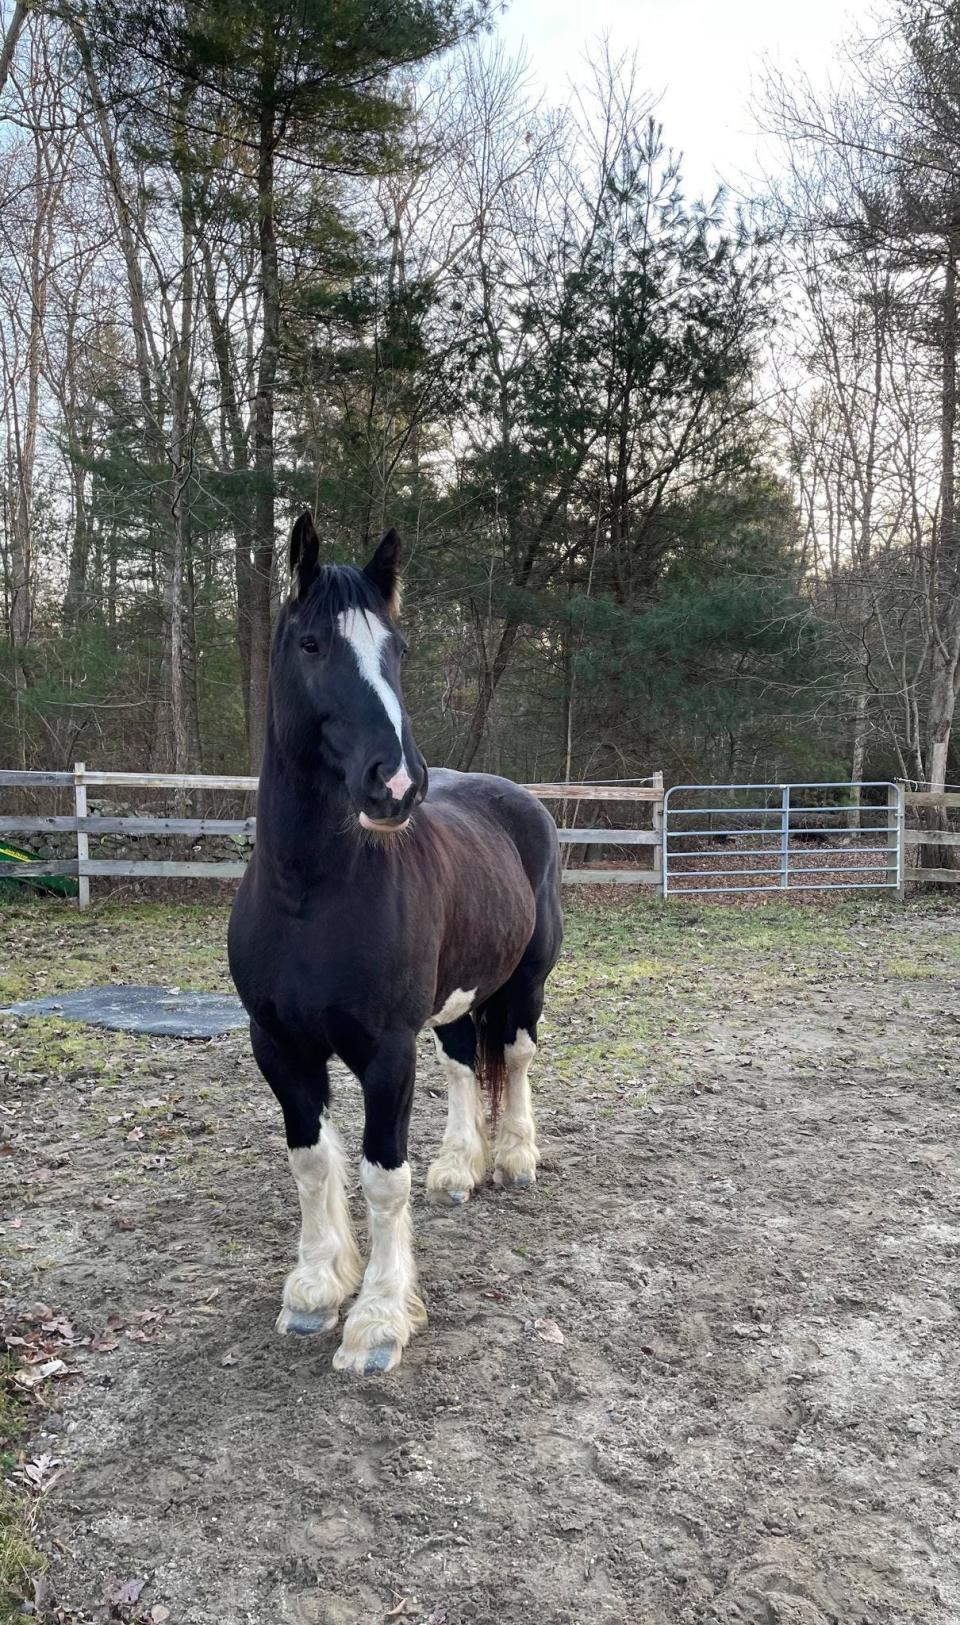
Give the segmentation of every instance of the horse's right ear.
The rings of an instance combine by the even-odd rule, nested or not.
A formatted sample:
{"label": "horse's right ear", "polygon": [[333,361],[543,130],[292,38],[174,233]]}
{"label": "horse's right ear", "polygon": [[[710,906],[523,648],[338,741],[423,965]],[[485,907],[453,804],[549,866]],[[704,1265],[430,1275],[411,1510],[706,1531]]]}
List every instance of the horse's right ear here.
{"label": "horse's right ear", "polygon": [[314,525],[312,514],[308,509],[299,517],[293,526],[290,545],[290,566],[294,589],[300,599],[304,598],[316,574],[318,568],[320,541]]}

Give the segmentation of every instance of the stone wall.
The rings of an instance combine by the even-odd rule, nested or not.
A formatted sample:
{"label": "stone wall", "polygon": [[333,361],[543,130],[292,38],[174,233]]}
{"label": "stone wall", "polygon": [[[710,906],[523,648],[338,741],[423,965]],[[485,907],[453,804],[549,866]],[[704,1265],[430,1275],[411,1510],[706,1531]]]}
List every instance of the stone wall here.
{"label": "stone wall", "polygon": [[[243,861],[249,858],[253,847],[253,839],[245,835],[233,836],[145,835],[107,834],[89,837],[89,857],[99,859],[174,861]],[[202,815],[181,798],[177,803],[155,800],[148,806],[142,801],[136,805],[93,797],[88,792],[88,815],[113,818],[136,817],[193,817]],[[68,859],[76,856],[76,836],[71,832],[56,831],[9,836],[10,843],[22,850],[53,859]]]}

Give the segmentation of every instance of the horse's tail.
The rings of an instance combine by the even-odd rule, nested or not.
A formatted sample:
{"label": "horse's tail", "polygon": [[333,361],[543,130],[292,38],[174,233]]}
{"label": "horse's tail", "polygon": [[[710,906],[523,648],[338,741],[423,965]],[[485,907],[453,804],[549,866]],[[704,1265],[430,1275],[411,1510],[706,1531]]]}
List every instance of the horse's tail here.
{"label": "horse's tail", "polygon": [[507,1005],[505,990],[501,987],[476,1012],[477,1047],[476,1070],[481,1086],[488,1094],[492,1121],[497,1121],[506,1074],[505,1047],[507,1027]]}

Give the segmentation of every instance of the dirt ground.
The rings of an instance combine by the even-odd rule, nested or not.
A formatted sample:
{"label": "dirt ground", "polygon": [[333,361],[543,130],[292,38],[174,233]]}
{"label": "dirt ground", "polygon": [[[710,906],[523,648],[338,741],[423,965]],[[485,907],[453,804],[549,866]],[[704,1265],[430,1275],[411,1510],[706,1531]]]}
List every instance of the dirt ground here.
{"label": "dirt ground", "polygon": [[[431,1322],[392,1375],[355,1380],[331,1370],[334,1339],[278,1339],[272,1328],[296,1235],[297,1207],[276,1108],[239,1034],[211,1044],[119,1037],[61,1024],[0,1018],[2,1216],[14,1359],[63,1361],[32,1389],[36,1430],[10,1481],[34,1480],[39,1542],[50,1563],[40,1612],[71,1622],[112,1618],[200,1625],[366,1625],[392,1616],[438,1625],[827,1625],[952,1625],[960,1620],[960,1335],[960,1169],[956,1129],[960,1103],[960,910],[943,902],[744,910],[625,900],[576,903],[543,1029],[536,1084],[543,1167],[533,1191],[485,1191],[462,1211],[428,1205],[422,1177],[441,1135],[443,1106],[432,1046],[424,1045],[412,1142],[418,1260]],[[58,904],[0,911],[0,993],[9,997],[113,979],[223,987],[223,909],[100,906],[84,918]],[[358,1156],[358,1089],[339,1078],[335,1114]],[[543,1340],[535,1321],[557,1324],[563,1343]]]}

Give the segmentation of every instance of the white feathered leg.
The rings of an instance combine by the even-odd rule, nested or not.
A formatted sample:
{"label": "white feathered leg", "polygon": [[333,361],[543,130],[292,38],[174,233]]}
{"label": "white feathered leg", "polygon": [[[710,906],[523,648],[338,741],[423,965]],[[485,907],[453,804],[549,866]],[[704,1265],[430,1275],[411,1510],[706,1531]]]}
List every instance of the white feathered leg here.
{"label": "white feathered leg", "polygon": [[426,1184],[429,1192],[446,1196],[454,1203],[465,1203],[474,1189],[484,1181],[489,1155],[484,1112],[479,1083],[473,1068],[449,1057],[434,1034],[447,1087],[448,1097],[447,1123],[439,1153],[428,1169]]}
{"label": "white feathered leg", "polygon": [[528,1070],[536,1053],[536,1044],[526,1029],[520,1029],[514,1042],[505,1046],[506,1076],[503,1105],[494,1151],[494,1182],[499,1185],[525,1186],[534,1182],[540,1155],[537,1145]]}
{"label": "white feathered leg", "polygon": [[300,1335],[330,1329],[338,1320],[340,1303],[357,1289],[362,1273],[362,1262],[353,1231],[346,1199],[343,1145],[329,1118],[324,1118],[316,1145],[287,1152],[297,1188],[302,1212],[298,1262],[285,1280],[281,1311],[276,1324],[277,1332]]}
{"label": "white feathered leg", "polygon": [[426,1323],[426,1309],[419,1294],[412,1245],[412,1230],[409,1206],[411,1176],[408,1162],[395,1169],[386,1169],[363,1158],[359,1173],[367,1203],[371,1248],[359,1295],[345,1320],[342,1341],[332,1361],[336,1369],[361,1374],[392,1369],[399,1361],[403,1350],[413,1333]]}

